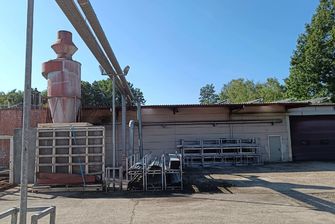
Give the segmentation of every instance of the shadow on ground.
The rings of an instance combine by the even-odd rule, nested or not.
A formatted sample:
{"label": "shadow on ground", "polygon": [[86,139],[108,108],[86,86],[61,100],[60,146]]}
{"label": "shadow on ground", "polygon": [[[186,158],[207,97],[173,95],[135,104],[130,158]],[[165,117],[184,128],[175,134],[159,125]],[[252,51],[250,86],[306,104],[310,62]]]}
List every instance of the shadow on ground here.
{"label": "shadow on ground", "polygon": [[[239,188],[243,189],[257,187],[279,194],[296,201],[300,205],[305,207],[307,206],[313,209],[330,213],[335,215],[335,200],[329,199],[316,194],[308,193],[303,193],[301,190],[331,191],[335,199],[335,186],[323,186],[320,183],[302,184],[291,183],[283,181],[274,182],[267,178],[260,176],[265,173],[271,178],[271,173],[282,173],[283,177],[287,173],[295,173],[297,179],[306,172],[312,172],[335,171],[335,163],[307,162],[309,163],[289,163],[267,164],[263,166],[233,167],[221,167],[201,168],[185,169],[184,180],[184,189],[182,192],[178,191],[172,192],[86,192],[58,192],[40,193],[38,194],[51,196],[53,198],[59,197],[78,198],[149,198],[170,197],[175,199],[189,197],[192,195],[192,199],[198,199],[195,193],[216,194],[234,194],[234,188]],[[237,180],[232,179],[228,180],[224,178],[212,178],[219,175],[232,175],[238,178]],[[254,203],[267,204],[266,202],[261,202],[239,201],[233,201],[244,203]],[[229,200],[224,197],[219,199],[207,199],[210,200]],[[270,200],[268,204],[274,204]]]}
{"label": "shadow on ground", "polygon": [[[327,212],[335,214],[335,199],[335,191],[335,186],[322,186],[317,183],[305,184],[300,184],[281,182],[273,182],[265,180],[259,176],[262,173],[282,173],[285,177],[285,173],[296,173],[296,178],[302,177],[307,172],[312,172],[335,171],[335,162],[302,162],[300,163],[287,163],[269,164],[262,166],[250,167],[222,167],[202,169],[202,168],[185,170],[186,173],[184,181],[186,187],[191,188],[190,190],[194,192],[205,193],[233,193],[232,189],[235,187],[242,188],[260,187],[285,196],[290,198],[301,204],[306,205],[316,210]],[[332,196],[321,198],[323,194],[310,194],[301,192],[301,190],[316,190],[320,192],[332,190],[331,191]],[[235,180],[229,180],[213,178],[213,176],[222,175],[225,174],[231,175],[242,178]]]}

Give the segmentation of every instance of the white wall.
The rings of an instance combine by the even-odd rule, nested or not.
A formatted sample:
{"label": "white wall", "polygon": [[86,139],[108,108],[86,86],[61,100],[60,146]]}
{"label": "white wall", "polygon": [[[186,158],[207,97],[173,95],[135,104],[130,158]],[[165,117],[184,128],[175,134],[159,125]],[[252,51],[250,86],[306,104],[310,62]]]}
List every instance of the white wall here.
{"label": "white wall", "polygon": [[290,116],[298,116],[317,115],[335,115],[335,104],[334,106],[330,105],[315,105],[317,106],[312,106],[297,108],[289,109],[288,112]]}
{"label": "white wall", "polygon": [[[261,151],[264,161],[270,161],[269,154],[268,135],[280,135],[282,138],[282,143],[283,161],[290,161],[289,140],[287,130],[286,116],[282,108],[268,106],[260,109],[258,106],[256,112],[252,112],[251,109],[234,112],[230,115],[228,109],[223,107],[180,108],[174,113],[172,109],[168,108],[142,108],[143,122],[160,122],[197,121],[230,120],[251,120],[278,119],[282,121],[281,123],[247,124],[218,124],[214,126],[210,124],[206,125],[171,125],[143,126],[143,142],[145,153],[151,152],[157,155],[162,153],[175,152],[180,139],[198,139],[231,138],[256,138],[261,147]],[[118,148],[120,148],[121,136],[120,134],[121,128],[118,128]],[[127,117],[135,118],[135,111],[129,111]],[[137,131],[135,128],[135,147],[138,148],[137,141]],[[128,124],[129,119],[126,120]],[[106,150],[109,148],[107,145]]]}

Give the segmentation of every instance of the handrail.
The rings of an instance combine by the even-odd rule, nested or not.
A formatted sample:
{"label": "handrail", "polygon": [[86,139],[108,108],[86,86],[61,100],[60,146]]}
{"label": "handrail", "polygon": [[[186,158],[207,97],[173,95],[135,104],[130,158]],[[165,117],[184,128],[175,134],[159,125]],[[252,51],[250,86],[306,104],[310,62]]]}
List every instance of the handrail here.
{"label": "handrail", "polygon": [[19,210],[18,208],[14,207],[12,208],[7,210],[7,211],[0,213],[0,219],[7,218],[5,217],[11,216],[11,224],[16,224],[17,222],[17,217]]}
{"label": "handrail", "polygon": [[49,207],[31,216],[31,224],[38,224],[38,220],[48,215],[50,215],[50,219],[49,223],[51,224],[55,224],[56,211],[56,207],[54,206],[50,206],[52,207]]}
{"label": "handrail", "polygon": [[[52,207],[35,207],[27,208],[27,212],[37,212],[37,213],[32,215],[31,218],[31,224],[38,224],[38,220],[50,214],[50,219],[49,224],[55,224],[56,214],[56,207],[54,206],[50,206]],[[19,208],[15,207],[12,208],[7,210],[7,211],[0,213],[0,220],[5,218],[9,216],[11,216],[11,224],[17,224],[17,217],[19,212]]]}

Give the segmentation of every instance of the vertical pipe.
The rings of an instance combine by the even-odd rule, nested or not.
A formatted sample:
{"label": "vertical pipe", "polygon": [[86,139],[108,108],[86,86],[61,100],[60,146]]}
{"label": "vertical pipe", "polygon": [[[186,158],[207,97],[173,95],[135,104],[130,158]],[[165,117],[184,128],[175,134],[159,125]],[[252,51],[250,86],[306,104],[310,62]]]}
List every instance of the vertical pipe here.
{"label": "vertical pipe", "polygon": [[22,138],[21,161],[21,165],[20,198],[20,211],[19,224],[26,224],[27,216],[27,194],[28,172],[28,158],[29,138],[30,124],[31,102],[31,81],[32,59],[33,33],[33,22],[34,4],[34,0],[28,0],[27,15],[26,40],[25,70],[24,100],[23,111],[23,127]]}
{"label": "vertical pipe", "polygon": [[179,154],[180,164],[180,171],[181,185],[181,190],[183,190],[183,170],[182,172],[183,166],[183,158],[181,154]]}
{"label": "vertical pipe", "polygon": [[33,215],[31,218],[31,224],[38,224],[38,219],[36,215]]}
{"label": "vertical pipe", "polygon": [[284,159],[287,159],[283,161],[293,161],[292,152],[292,144],[291,137],[290,120],[289,113],[286,112],[285,116],[286,122],[287,134],[288,138],[287,142],[288,148],[287,147],[288,153],[288,157],[286,158]]}
{"label": "vertical pipe", "polygon": [[16,207],[14,213],[12,213],[11,218],[11,224],[17,224],[18,209]]}
{"label": "vertical pipe", "polygon": [[56,206],[52,206],[53,209],[52,210],[50,214],[50,218],[49,223],[52,224],[56,224]]}
{"label": "vertical pipe", "polygon": [[10,165],[9,181],[10,184],[14,184],[14,147],[13,136],[11,136],[10,139],[10,162],[9,167]]}
{"label": "vertical pipe", "polygon": [[[112,164],[113,168],[117,167],[116,166],[116,119],[115,102],[115,75],[113,75],[112,80],[112,116],[112,136],[113,146],[112,153],[113,157]],[[113,189],[115,189],[115,170],[114,168],[113,171]]]}
{"label": "vertical pipe", "polygon": [[128,156],[126,144],[126,100],[124,95],[122,93],[121,95],[122,112],[122,131],[121,129],[122,133],[122,150],[124,154],[125,158],[126,157]]}
{"label": "vertical pipe", "polygon": [[135,122],[134,120],[130,120],[129,125],[129,146],[128,155],[130,155],[130,153],[133,157],[134,155],[134,159],[135,161],[135,156],[134,141],[134,130]]}
{"label": "vertical pipe", "polygon": [[137,111],[138,127],[138,140],[139,146],[140,158],[143,158],[143,144],[142,127],[142,119],[141,106],[140,102],[137,102]]}
{"label": "vertical pipe", "polygon": [[[229,123],[228,128],[229,126],[229,138],[232,139],[233,137],[233,124]],[[229,111],[228,120],[231,121],[232,119],[232,114],[231,110]]]}

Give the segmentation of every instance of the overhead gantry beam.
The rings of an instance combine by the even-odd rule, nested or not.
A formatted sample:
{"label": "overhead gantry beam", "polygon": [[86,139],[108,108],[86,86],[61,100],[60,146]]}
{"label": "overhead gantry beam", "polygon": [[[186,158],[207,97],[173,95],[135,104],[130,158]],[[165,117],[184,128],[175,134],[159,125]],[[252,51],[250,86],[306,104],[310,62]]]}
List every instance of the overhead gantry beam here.
{"label": "overhead gantry beam", "polygon": [[[106,37],[105,38],[104,43],[105,44],[101,43],[102,47],[104,45],[107,50],[106,55],[100,46],[91,29],[80,12],[78,8],[73,0],[56,0],[57,3],[71,23],[85,43],[97,60],[102,67],[109,76],[116,76],[115,83],[120,93],[127,97],[130,101],[134,99],[133,95],[130,89],[126,80],[123,75],[123,73],[109,44]],[[112,62],[114,59],[114,64],[118,66],[116,72],[111,63],[106,56],[107,52],[110,56]],[[100,33],[100,37],[102,41],[103,39],[101,36],[105,36]],[[89,17],[86,19],[95,21]],[[91,13],[95,14],[93,8]],[[103,32],[101,25],[100,27],[102,34]],[[98,27],[94,29],[99,30]],[[108,45],[110,49],[108,50]],[[98,21],[95,22],[99,23]],[[95,35],[98,36],[98,34]]]}
{"label": "overhead gantry beam", "polygon": [[[116,155],[116,127],[115,104],[115,89],[117,88],[121,94],[122,98],[122,144],[126,155],[126,120],[125,112],[126,108],[126,99],[131,103],[135,101],[135,98],[129,86],[125,76],[129,69],[129,67],[125,69],[125,71],[122,70],[111,47],[89,0],[77,0],[89,24],[89,26],[85,20],[74,1],[75,0],[55,0],[71,23],[83,40],[102,67],[104,71],[113,81],[113,168],[117,165],[115,159]],[[140,133],[139,138],[140,150],[143,155],[143,150],[142,129],[138,128]],[[140,103],[137,103],[138,110],[139,115],[141,115],[140,111],[141,109]],[[141,120],[140,116],[139,120]]]}
{"label": "overhead gantry beam", "polygon": [[[91,4],[89,0],[77,0],[77,1],[85,15],[88,21],[96,35],[108,57],[109,60],[112,64],[117,74],[123,74],[123,71],[120,66],[107,38],[93,9]],[[134,97],[132,92],[131,91],[127,81],[123,75],[118,76],[120,77],[121,83],[129,96],[133,99]]]}

